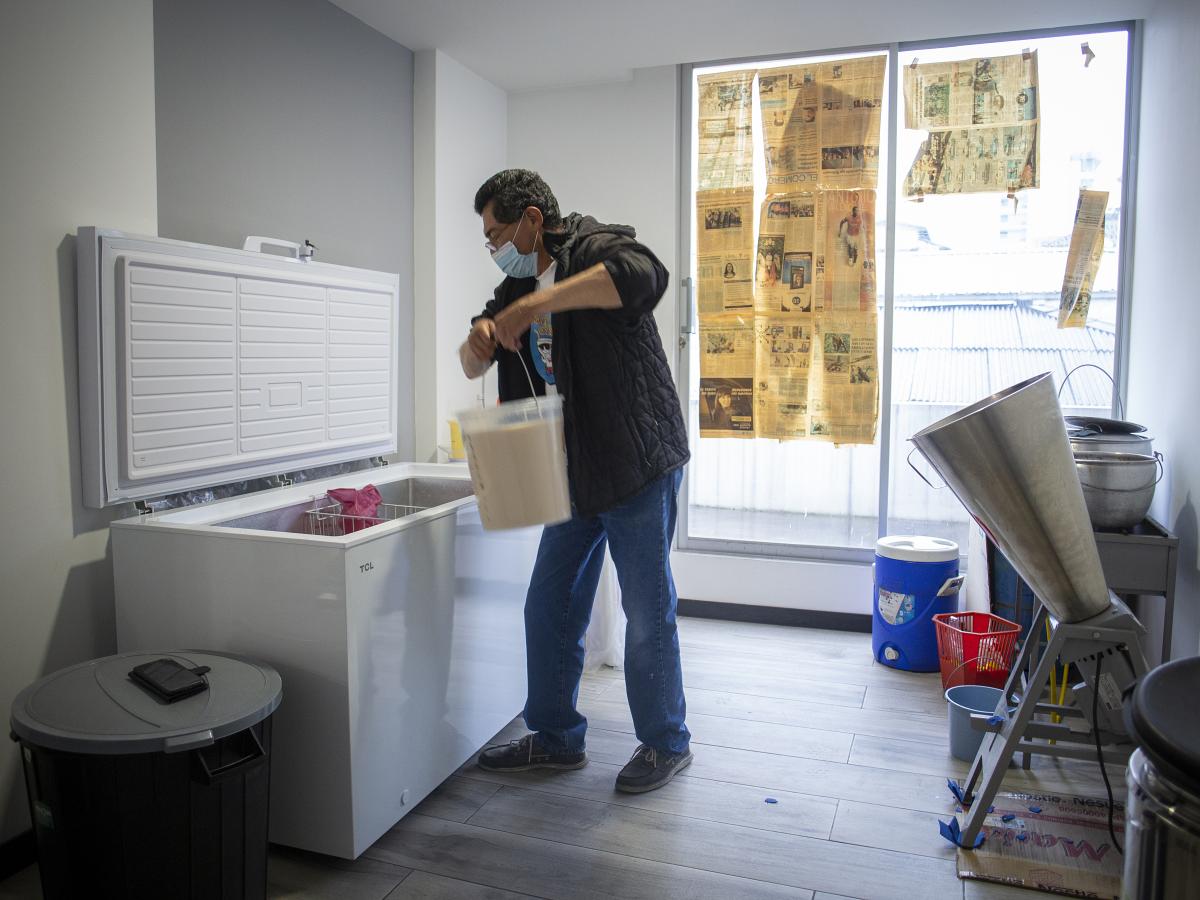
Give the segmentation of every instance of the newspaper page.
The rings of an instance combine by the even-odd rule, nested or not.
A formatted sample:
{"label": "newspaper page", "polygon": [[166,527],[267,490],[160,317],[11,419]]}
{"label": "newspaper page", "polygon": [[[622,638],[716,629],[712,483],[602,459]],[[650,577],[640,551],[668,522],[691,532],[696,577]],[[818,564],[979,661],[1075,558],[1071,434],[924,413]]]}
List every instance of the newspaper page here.
{"label": "newspaper page", "polygon": [[873,443],[878,416],[877,297],[874,236],[876,191],[867,189],[803,191],[768,195],[762,206],[756,258],[755,295],[759,338],[756,363],[757,435],[777,439],[813,438],[841,443]]}
{"label": "newspaper page", "polygon": [[1058,328],[1084,327],[1087,322],[1093,283],[1103,255],[1105,235],[1105,216],[1109,192],[1080,189],[1061,293]]}
{"label": "newspaper page", "polygon": [[784,194],[769,194],[761,207],[759,233],[755,257],[754,291],[756,308],[760,314],[770,315],[782,313],[809,314],[820,310],[824,295],[823,290],[816,282],[816,261],[817,215],[821,192],[796,191]]}
{"label": "newspaper page", "polygon": [[813,355],[813,325],[811,316],[759,317],[756,329],[758,336],[758,351],[756,359],[757,409],[757,434],[761,437],[784,440],[802,438],[808,436],[811,359]]}
{"label": "newspaper page", "polygon": [[985,57],[941,63],[910,65],[904,68],[905,128],[912,130],[941,130],[977,126],[1021,125],[1038,119],[1038,68],[1037,51],[999,57]]}
{"label": "newspaper page", "polygon": [[742,70],[697,76],[698,104],[698,191],[745,187],[753,187],[752,148],[752,86],[756,70]]}
{"label": "newspaper page", "polygon": [[1037,52],[910,66],[904,68],[905,128],[929,131],[904,181],[904,196],[982,192],[1011,193],[1040,186],[1040,132]]}
{"label": "newspaper page", "polygon": [[875,442],[879,404],[877,329],[877,311],[868,311],[826,315],[818,318],[814,330],[813,388],[810,409],[810,436],[841,444],[871,444]]}
{"label": "newspaper page", "polygon": [[826,312],[874,312],[876,308],[876,265],[874,241],[876,192],[872,190],[821,191],[820,218],[824,236],[822,252],[817,259],[817,276],[822,282],[824,294],[822,309]]}
{"label": "newspaper page", "polygon": [[751,438],[755,436],[754,384],[756,348],[754,316],[724,315],[720,316],[702,316],[700,322],[700,388],[699,421],[701,437],[734,437]]}
{"label": "newspaper page", "polygon": [[752,311],[754,305],[753,286],[753,188],[702,191],[696,194],[697,307],[701,316],[744,310]]}
{"label": "newspaper page", "polygon": [[917,196],[985,192],[1011,193],[1040,186],[1039,129],[1037,123],[1006,127],[988,127],[931,132],[922,144],[904,181],[904,196]]}
{"label": "newspaper page", "polygon": [[759,73],[759,95],[769,192],[830,186],[874,188],[877,184],[882,103],[886,58],[880,55],[811,65],[768,70]]}

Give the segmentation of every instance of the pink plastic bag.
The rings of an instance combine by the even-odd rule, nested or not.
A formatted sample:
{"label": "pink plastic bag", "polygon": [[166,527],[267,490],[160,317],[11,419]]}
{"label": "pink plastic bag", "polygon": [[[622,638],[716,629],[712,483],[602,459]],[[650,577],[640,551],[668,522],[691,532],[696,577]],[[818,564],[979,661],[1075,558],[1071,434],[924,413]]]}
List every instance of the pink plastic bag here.
{"label": "pink plastic bag", "polygon": [[376,518],[379,505],[382,499],[381,495],[374,485],[369,484],[360,490],[349,488],[328,490],[328,497],[340,503],[342,515],[356,518],[343,520],[345,525],[342,533],[351,533],[380,523],[380,519]]}

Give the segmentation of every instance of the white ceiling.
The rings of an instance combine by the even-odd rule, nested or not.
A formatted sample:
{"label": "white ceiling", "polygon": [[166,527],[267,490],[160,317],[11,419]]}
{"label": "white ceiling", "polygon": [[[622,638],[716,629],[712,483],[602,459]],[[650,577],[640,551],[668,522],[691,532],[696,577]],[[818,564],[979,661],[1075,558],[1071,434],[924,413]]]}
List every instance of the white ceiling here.
{"label": "white ceiling", "polygon": [[512,92],[628,79],[635,68],[745,56],[823,50],[864,44],[983,34],[1023,29],[1108,22],[1144,16],[1155,0],[1004,0],[992,4],[967,0],[831,0],[825,3],[780,0],[489,0],[332,0],[337,5],[399,43],[414,50],[437,48],[501,87]]}

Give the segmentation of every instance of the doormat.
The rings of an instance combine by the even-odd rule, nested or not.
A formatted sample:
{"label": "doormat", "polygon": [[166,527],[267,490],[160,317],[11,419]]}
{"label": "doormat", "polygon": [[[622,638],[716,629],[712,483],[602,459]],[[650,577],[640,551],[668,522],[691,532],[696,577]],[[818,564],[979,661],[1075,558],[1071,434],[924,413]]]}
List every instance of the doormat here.
{"label": "doormat", "polygon": [[[998,792],[983,825],[984,843],[976,850],[959,849],[957,856],[958,877],[983,880],[1068,896],[1120,900],[1122,881],[1123,857],[1112,844],[1108,829],[1106,799],[1042,793]],[[1124,804],[1118,800],[1114,808],[1114,826],[1119,840],[1124,843]],[[965,817],[959,811],[960,826]]]}

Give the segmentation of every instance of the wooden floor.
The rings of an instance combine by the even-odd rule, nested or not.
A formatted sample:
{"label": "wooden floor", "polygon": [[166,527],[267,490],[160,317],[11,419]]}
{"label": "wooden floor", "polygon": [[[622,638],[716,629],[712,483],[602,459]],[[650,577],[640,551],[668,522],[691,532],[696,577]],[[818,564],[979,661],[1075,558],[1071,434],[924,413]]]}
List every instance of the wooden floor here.
{"label": "wooden floor", "polygon": [[[580,707],[590,720],[587,768],[572,773],[499,776],[465,766],[354,863],[277,848],[271,851],[270,894],[273,898],[359,900],[551,898],[644,898],[654,900],[739,900],[743,898],[942,898],[1030,900],[1038,894],[956,879],[953,850],[937,833],[937,819],[954,808],[944,782],[967,771],[947,754],[945,711],[938,676],[901,673],[872,662],[869,635],[682,618],[680,628],[694,762],[673,784],[647,795],[614,793],[615,775],[637,746],[619,671],[586,676]],[[1005,786],[1105,796],[1097,765],[1042,760],[1029,772],[1013,769]],[[0,885],[2,899],[38,897],[33,869]],[[523,734],[519,720],[496,737],[500,742]],[[1120,775],[1113,788],[1124,795]]]}

